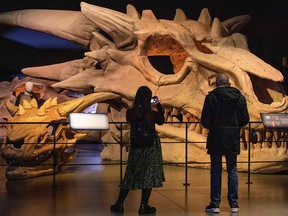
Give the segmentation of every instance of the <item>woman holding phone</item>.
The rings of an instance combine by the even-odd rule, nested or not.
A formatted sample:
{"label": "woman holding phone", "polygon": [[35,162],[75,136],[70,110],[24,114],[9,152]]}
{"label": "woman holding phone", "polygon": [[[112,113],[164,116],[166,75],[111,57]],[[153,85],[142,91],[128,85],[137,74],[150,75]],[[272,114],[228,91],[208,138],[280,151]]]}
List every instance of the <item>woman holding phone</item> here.
{"label": "woman holding phone", "polygon": [[153,146],[144,148],[133,148],[133,145],[131,146],[128,157],[128,161],[125,174],[122,183],[120,192],[117,200],[115,204],[111,206],[111,212],[124,212],[123,203],[129,191],[138,189],[142,189],[141,204],[138,213],[141,214],[150,214],[156,212],[156,207],[151,207],[148,203],[152,189],[153,188],[162,187],[165,180],[162,161],[162,153],[160,139],[155,129],[155,124],[162,125],[164,122],[164,113],[161,105],[157,97],[152,97],[152,91],[146,86],[141,86],[137,91],[133,107],[126,112],[126,116],[127,122],[131,124],[131,128],[136,127],[136,122],[140,120],[144,120],[148,130],[153,131],[154,142]]}

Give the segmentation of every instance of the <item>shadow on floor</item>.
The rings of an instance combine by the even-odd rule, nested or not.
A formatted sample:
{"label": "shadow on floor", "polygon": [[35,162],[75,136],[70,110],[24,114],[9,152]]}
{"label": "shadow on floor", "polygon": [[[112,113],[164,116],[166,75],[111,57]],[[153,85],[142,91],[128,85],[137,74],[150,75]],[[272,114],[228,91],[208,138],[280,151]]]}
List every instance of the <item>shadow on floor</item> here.
{"label": "shadow on floor", "polygon": [[[89,164],[101,164],[102,160],[99,151],[91,151],[83,148],[79,150],[79,154],[73,163],[64,167],[61,172],[56,175],[54,188],[53,185],[53,176],[47,176],[25,180],[13,181],[7,181],[5,177],[5,166],[0,166],[0,216],[32,216],[36,215],[47,216],[99,216],[106,216],[115,215],[110,212],[110,205],[116,200],[119,191],[120,173],[120,169],[119,165],[86,165]],[[254,216],[256,215],[267,216],[275,215],[280,216],[288,216],[288,174],[268,175],[257,174],[251,175],[251,180],[252,184],[247,185],[247,174],[243,173],[239,173],[239,197],[240,213],[231,215],[228,203],[226,199],[227,189],[227,174],[223,172],[222,202],[220,208],[220,214],[213,214],[205,213],[204,210],[209,201],[209,170],[188,168],[188,179],[190,186],[184,187],[185,177],[185,168],[174,166],[164,166],[165,171],[166,181],[163,188],[154,189],[149,203],[157,208],[157,215],[164,216],[212,216],[216,215],[223,216]],[[129,193],[124,205],[125,211],[123,215],[127,216],[138,215],[141,192],[136,190]]]}

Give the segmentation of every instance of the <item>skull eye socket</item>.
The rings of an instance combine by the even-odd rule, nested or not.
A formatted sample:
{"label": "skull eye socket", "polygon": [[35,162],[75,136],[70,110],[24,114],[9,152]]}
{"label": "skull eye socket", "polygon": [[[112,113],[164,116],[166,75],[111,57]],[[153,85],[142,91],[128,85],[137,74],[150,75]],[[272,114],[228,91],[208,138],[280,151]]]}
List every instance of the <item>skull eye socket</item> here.
{"label": "skull eye socket", "polygon": [[183,66],[185,61],[188,56],[188,54],[183,48],[175,39],[168,35],[151,35],[147,40],[147,56],[152,66],[156,69],[163,74],[175,74],[179,72]]}
{"label": "skull eye socket", "polygon": [[175,74],[175,73],[173,69],[173,65],[171,61],[169,56],[148,56],[149,61],[152,66],[158,71],[163,74],[167,74],[165,75],[171,74]]}

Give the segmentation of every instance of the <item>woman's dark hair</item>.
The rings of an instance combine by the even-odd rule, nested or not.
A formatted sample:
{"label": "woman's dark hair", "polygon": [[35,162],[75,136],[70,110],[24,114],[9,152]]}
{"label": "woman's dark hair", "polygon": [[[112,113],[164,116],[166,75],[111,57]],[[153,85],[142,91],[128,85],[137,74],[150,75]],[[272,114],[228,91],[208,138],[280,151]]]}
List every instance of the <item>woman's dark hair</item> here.
{"label": "woman's dark hair", "polygon": [[136,111],[137,118],[142,118],[146,116],[148,114],[146,113],[151,113],[151,103],[152,91],[146,86],[140,86],[137,91],[132,109]]}

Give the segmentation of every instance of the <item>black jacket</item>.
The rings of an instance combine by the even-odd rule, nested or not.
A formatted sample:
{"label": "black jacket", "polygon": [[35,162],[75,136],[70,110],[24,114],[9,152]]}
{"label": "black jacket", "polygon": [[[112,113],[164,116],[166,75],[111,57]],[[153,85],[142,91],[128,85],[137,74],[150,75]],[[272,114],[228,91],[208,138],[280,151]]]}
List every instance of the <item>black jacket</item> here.
{"label": "black jacket", "polygon": [[246,102],[245,97],[241,94],[239,90],[233,87],[218,87],[212,91],[206,96],[202,112],[201,118],[201,122],[203,126],[209,130],[207,140],[207,144],[208,154],[240,154],[240,131],[241,127],[246,125],[249,121],[249,116]]}
{"label": "black jacket", "polygon": [[[146,119],[148,130],[155,130],[155,124],[162,125],[163,125],[164,121],[165,121],[164,116],[164,112],[160,103],[158,103],[157,106],[157,111],[152,110],[151,115],[147,115],[151,118],[146,118]],[[134,127],[136,123],[137,115],[137,110],[135,109],[128,109],[126,113],[126,118],[127,122],[131,124],[132,127]]]}

